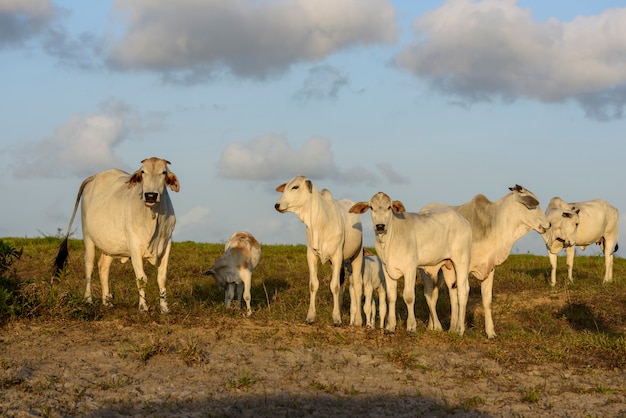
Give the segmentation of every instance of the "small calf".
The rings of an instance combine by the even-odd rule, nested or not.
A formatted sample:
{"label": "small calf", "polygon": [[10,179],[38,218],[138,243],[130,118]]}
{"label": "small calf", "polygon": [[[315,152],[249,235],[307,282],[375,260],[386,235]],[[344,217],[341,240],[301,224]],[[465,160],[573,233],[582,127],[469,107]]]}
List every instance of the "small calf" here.
{"label": "small calf", "polygon": [[369,251],[365,249],[363,261],[363,275],[364,302],[363,309],[365,316],[365,321],[368,328],[375,328],[376,310],[376,303],[373,297],[373,292],[378,291],[379,309],[379,316],[380,328],[384,330],[387,309],[386,296],[386,290],[385,279],[381,259]]}
{"label": "small calf", "polygon": [[250,234],[246,232],[240,231],[234,233],[229,239],[226,244],[224,254],[216,260],[214,265],[204,275],[213,275],[220,288],[225,289],[225,303],[226,307],[230,306],[234,298],[236,288],[237,294],[237,300],[240,307],[241,305],[242,296],[246,303],[247,311],[246,315],[250,316],[252,312],[250,306],[251,295],[250,295],[252,271],[256,268],[260,261],[261,255],[261,250],[258,241]]}

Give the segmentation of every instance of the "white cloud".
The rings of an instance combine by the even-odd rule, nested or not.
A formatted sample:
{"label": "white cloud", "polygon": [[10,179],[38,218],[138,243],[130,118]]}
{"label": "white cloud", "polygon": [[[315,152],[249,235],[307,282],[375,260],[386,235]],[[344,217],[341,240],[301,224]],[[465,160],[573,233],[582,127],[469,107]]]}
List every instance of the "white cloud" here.
{"label": "white cloud", "polygon": [[433,88],[471,103],[491,100],[498,98],[507,101],[522,97],[548,102],[575,100],[583,106],[588,116],[604,119],[621,117],[626,100],[626,8],[610,9],[596,16],[579,17],[569,22],[561,22],[554,19],[543,22],[533,20],[530,10],[518,7],[515,0],[449,0],[442,6],[423,15],[414,22],[417,40],[403,50],[396,58],[397,65],[430,82]]}
{"label": "white cloud", "polygon": [[157,129],[159,125],[152,125],[148,123],[124,102],[110,100],[101,104],[100,112],[87,115],[76,114],[71,116],[68,120],[56,129],[54,135],[50,138],[24,146],[15,150],[17,162],[14,171],[16,177],[43,177],[86,176],[111,167],[125,168],[126,164],[122,160],[115,152],[115,148],[128,138],[130,133],[138,134],[148,129]]}
{"label": "white cloud", "polygon": [[177,215],[175,233],[176,238],[181,237],[184,239],[189,236],[193,236],[195,231],[196,233],[199,228],[203,228],[209,223],[212,212],[210,208],[199,206],[193,208],[183,215]]}
{"label": "white cloud", "polygon": [[340,50],[359,45],[395,42],[398,30],[395,20],[395,10],[389,0],[282,0],[270,1],[216,0],[208,2],[201,0],[188,0],[181,2],[146,0],[117,0],[114,6],[128,23],[128,29],[112,47],[109,56],[109,64],[119,70],[145,70],[159,72],[168,80],[190,83],[204,81],[225,69],[240,77],[262,78],[284,72],[295,63],[316,61]]}
{"label": "white cloud", "polygon": [[256,138],[246,143],[234,143],[225,148],[218,164],[218,174],[224,178],[255,180],[286,180],[298,174],[302,174],[312,178],[325,178],[331,176],[335,171],[335,164],[330,142],[325,139],[317,137],[310,139],[304,143],[301,149],[292,149],[285,137],[278,135],[268,135]]}

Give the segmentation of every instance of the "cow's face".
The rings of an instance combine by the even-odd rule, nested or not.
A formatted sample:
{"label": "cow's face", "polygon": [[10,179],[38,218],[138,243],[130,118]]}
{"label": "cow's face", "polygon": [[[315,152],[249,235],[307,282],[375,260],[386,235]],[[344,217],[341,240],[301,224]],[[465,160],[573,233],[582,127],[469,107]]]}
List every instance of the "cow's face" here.
{"label": "cow's face", "polygon": [[310,200],[313,192],[313,184],[310,180],[303,176],[300,175],[295,177],[288,182],[280,185],[276,189],[276,191],[281,192],[281,196],[275,205],[275,209],[281,213],[289,211],[293,212],[298,209],[306,206]]}
{"label": "cow's face", "polygon": [[389,196],[382,192],[379,192],[371,198],[369,202],[360,202],[353,205],[349,210],[350,213],[357,213],[362,214],[371,209],[371,217],[376,235],[382,235],[386,233],[390,223],[395,213],[403,213],[405,209],[401,202],[392,200]]}
{"label": "cow's face", "polygon": [[534,230],[541,234],[545,233],[550,227],[550,222],[549,222],[540,206],[538,199],[533,193],[518,185],[510,188],[513,196],[515,197],[516,203],[512,209],[520,216],[521,221],[528,230]]}
{"label": "cow's face", "polygon": [[144,200],[146,207],[152,207],[161,201],[161,197],[166,186],[177,193],[180,188],[178,180],[175,174],[169,171],[168,167],[169,161],[153,157],[148,159],[143,159],[141,168],[134,173],[129,180],[129,188],[139,185],[141,186],[140,198]]}
{"label": "cow's face", "polygon": [[572,210],[555,209],[553,210],[549,210],[547,217],[551,225],[550,229],[544,233],[544,239],[547,246],[551,253],[556,254],[562,250],[562,249],[576,245],[576,235],[579,223],[579,218],[578,211]]}

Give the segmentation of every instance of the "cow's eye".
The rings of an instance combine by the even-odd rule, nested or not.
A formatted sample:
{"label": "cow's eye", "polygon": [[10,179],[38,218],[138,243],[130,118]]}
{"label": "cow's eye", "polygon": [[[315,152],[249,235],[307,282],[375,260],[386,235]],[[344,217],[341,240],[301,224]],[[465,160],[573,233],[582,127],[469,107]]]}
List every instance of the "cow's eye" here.
{"label": "cow's eye", "polygon": [[387,210],[391,210],[392,209],[390,205],[387,209]]}
{"label": "cow's eye", "polygon": [[168,174],[167,173],[167,171],[165,170],[161,173],[164,175]]}
{"label": "cow's eye", "polygon": [[295,186],[294,187],[293,185],[292,190],[296,190],[300,188],[299,187],[298,185]]}

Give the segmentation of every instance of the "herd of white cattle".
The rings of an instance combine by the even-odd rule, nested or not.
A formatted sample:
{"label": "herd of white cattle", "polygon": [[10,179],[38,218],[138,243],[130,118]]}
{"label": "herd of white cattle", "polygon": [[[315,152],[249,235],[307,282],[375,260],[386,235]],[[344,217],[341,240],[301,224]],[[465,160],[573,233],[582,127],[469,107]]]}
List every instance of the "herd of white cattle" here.
{"label": "herd of white cattle", "polygon": [[[366,326],[375,327],[376,309],[373,293],[378,292],[379,308],[379,326],[390,332],[395,332],[397,288],[398,280],[404,278],[403,298],[407,306],[407,332],[415,332],[417,324],[414,313],[415,285],[418,271],[423,281],[429,313],[428,329],[443,330],[436,309],[439,285],[445,283],[449,291],[451,307],[450,331],[464,335],[470,273],[480,281],[486,333],[490,339],[496,336],[491,309],[495,267],[506,260],[515,242],[533,229],[541,234],[546,244],[551,265],[551,285],[555,286],[557,254],[565,248],[569,280],[573,281],[573,262],[576,246],[582,248],[595,243],[601,245],[605,258],[604,282],[612,281],[614,252],[618,249],[618,210],[602,199],[569,203],[555,196],[543,213],[536,195],[519,185],[509,188],[510,192],[495,202],[480,194],[461,206],[452,206],[436,203],[427,205],[418,212],[407,212],[403,204],[382,192],[374,194],[368,201],[354,202],[344,199],[335,199],[327,189],[319,191],[310,179],[299,175],[275,188],[281,195],[275,205],[277,212],[293,212],[306,226],[310,298],[306,322],[311,324],[316,318],[316,294],[319,286],[318,264],[329,262],[332,266],[330,289],[333,296],[333,324],[341,325],[340,299],[344,269],[348,270],[350,299],[350,325],[362,326],[364,313]],[[80,201],[85,258],[86,301],[91,302],[91,279],[96,248],[102,250],[98,265],[103,305],[112,305],[108,281],[110,266],[114,258],[132,262],[139,294],[139,310],[148,310],[145,294],[146,277],[142,259],[147,258],[157,269],[161,313],[167,313],[166,278],[175,215],[167,189],[179,192],[179,179],[169,169],[169,161],[153,157],[142,161],[139,169],[131,174],[113,168],[86,178],[79,188],[73,213],[55,261],[56,274],[61,274],[68,256],[68,238]],[[227,241],[224,253],[205,274],[213,275],[219,286],[225,289],[225,304],[230,307],[236,295],[239,304],[244,298],[248,317],[252,312],[250,292],[252,273],[261,259],[261,249],[257,240],[247,232],[237,231]],[[375,236],[376,255],[368,254],[363,245],[361,215],[370,210]]]}

